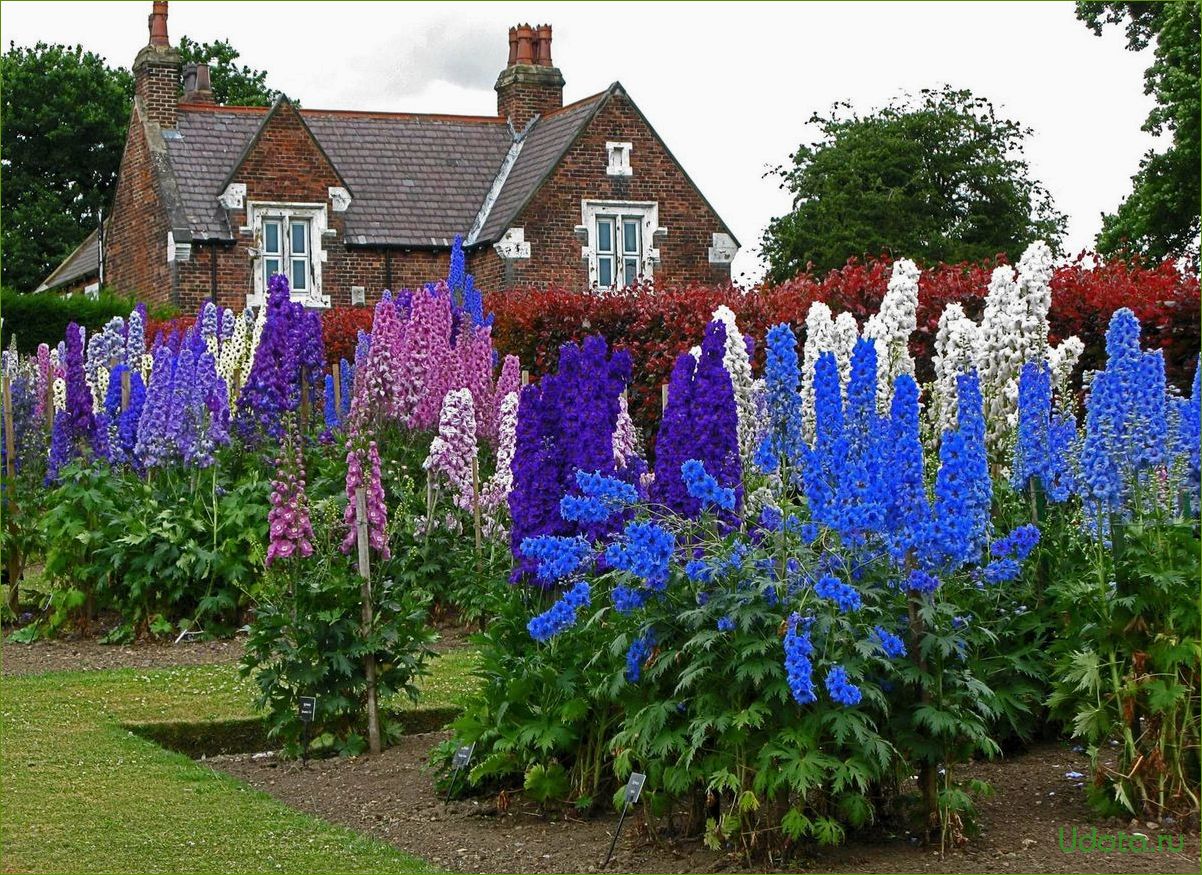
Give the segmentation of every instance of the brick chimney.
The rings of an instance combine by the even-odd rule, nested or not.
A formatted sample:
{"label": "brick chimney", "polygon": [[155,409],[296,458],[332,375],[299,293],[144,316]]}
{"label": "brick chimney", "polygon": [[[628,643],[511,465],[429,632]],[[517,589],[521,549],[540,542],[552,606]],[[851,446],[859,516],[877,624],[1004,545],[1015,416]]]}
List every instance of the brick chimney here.
{"label": "brick chimney", "polygon": [[167,0],[154,0],[149,21],[149,42],[136,56],[133,66],[135,97],[140,99],[149,119],[166,128],[175,128],[181,59],[179,52],[170,45],[167,27],[168,5]]}
{"label": "brick chimney", "polygon": [[183,95],[179,103],[188,104],[215,104],[215,99],[212,92],[209,67],[207,63],[189,63],[183,67]]}
{"label": "brick chimney", "polygon": [[552,62],[552,25],[540,25],[533,27],[527,23],[509,29],[509,47],[508,64],[498,77],[495,87],[498,97],[498,115],[511,119],[515,128],[521,131],[535,114],[543,114],[563,106],[563,92],[564,80],[561,72]]}

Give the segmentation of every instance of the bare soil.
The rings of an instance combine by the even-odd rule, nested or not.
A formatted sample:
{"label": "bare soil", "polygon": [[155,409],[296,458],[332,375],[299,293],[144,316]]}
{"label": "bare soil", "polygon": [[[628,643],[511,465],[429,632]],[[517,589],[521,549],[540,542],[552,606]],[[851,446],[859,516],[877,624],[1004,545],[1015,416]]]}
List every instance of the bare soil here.
{"label": "bare soil", "polygon": [[[235,776],[297,808],[385,840],[443,870],[466,872],[598,872],[616,825],[615,815],[582,819],[573,812],[541,813],[519,796],[458,800],[445,807],[435,793],[427,755],[446,733],[412,735],[379,756],[313,761],[306,767],[263,754],[215,757],[207,761],[215,768]],[[1079,781],[1064,777],[1067,771],[1087,772],[1087,758],[1062,744],[1044,743],[1011,758],[964,768],[964,776],[989,780],[997,793],[981,802],[982,835],[944,854],[901,837],[875,833],[851,837],[845,846],[793,861],[791,870],[823,872],[1038,873],[1199,873],[1198,833],[1186,834],[1184,852],[1066,853],[1059,845],[1058,830],[1096,827],[1100,833],[1141,832],[1155,847],[1159,834],[1185,832],[1181,825],[1101,821],[1088,809]],[[739,855],[709,851],[698,842],[652,842],[637,810],[627,821],[608,871],[662,873],[747,871]]]}
{"label": "bare soil", "polygon": [[[106,670],[126,668],[154,669],[180,666],[237,663],[242,657],[246,640],[244,634],[230,639],[196,640],[187,639],[176,645],[169,640],[147,640],[123,645],[103,644],[95,637],[74,637],[35,641],[29,644],[10,643],[6,640],[8,629],[0,638],[0,668],[6,677],[60,671]],[[437,626],[439,638],[432,649],[441,652],[466,645],[469,633],[453,625]]]}
{"label": "bare soil", "polygon": [[94,638],[80,638],[68,640],[41,640],[28,644],[3,643],[0,649],[0,663],[5,676],[25,675],[59,671],[104,670],[126,668],[166,668],[178,666],[235,663],[242,657],[245,637],[221,640],[186,640],[174,645],[171,641],[148,641],[125,645],[102,644]]}

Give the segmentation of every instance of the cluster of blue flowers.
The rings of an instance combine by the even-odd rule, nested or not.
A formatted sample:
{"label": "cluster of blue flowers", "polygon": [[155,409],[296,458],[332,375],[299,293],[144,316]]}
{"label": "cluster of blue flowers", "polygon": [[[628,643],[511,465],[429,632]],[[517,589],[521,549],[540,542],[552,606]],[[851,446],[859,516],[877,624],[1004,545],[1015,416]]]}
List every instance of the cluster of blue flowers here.
{"label": "cluster of blue flowers", "polygon": [[1198,471],[1199,395],[1197,370],[1191,399],[1182,399],[1166,391],[1163,352],[1139,349],[1140,324],[1130,309],[1122,308],[1113,314],[1106,337],[1107,361],[1104,369],[1092,375],[1086,405],[1085,435],[1080,455],[1080,481],[1077,486],[1092,523],[1091,530],[1105,538],[1112,513],[1126,517],[1136,510],[1136,501],[1155,502],[1159,490],[1150,488],[1150,479],[1162,470],[1178,481],[1169,483],[1169,493],[1183,492],[1197,498]]}
{"label": "cluster of blue flowers", "polygon": [[813,680],[813,667],[812,663],[813,647],[809,634],[811,618],[802,619],[795,611],[789,618],[784,642],[786,677],[793,698],[799,705],[807,705],[817,700]]}
{"label": "cluster of blue flowers", "polygon": [[936,591],[940,584],[939,579],[933,575],[922,569],[912,569],[908,575],[904,584],[904,589],[924,594],[930,594]]}
{"label": "cluster of blue flowers", "polygon": [[818,596],[835,602],[841,612],[847,613],[858,610],[862,607],[862,600],[858,591],[853,587],[840,581],[832,575],[825,575],[814,585],[814,592]]}
{"label": "cluster of blue flowers", "polygon": [[670,565],[676,545],[675,538],[671,532],[654,522],[633,521],[626,526],[622,536],[607,548],[604,555],[608,566],[622,570],[642,579],[652,590],[661,590],[667,583]]}
{"label": "cluster of blue flowers", "polygon": [[855,706],[861,701],[862,694],[859,688],[850,682],[846,669],[840,665],[835,665],[829,671],[825,680],[827,691],[833,700],[845,706]]}
{"label": "cluster of blue flowers", "polygon": [[633,640],[626,653],[626,663],[625,678],[630,683],[636,683],[640,680],[643,667],[651,655],[655,644],[655,636],[651,630]]}
{"label": "cluster of blue flowers", "polygon": [[1019,561],[1024,561],[1040,542],[1040,529],[1031,523],[1016,528],[1008,535],[1003,538],[996,540],[991,544],[990,553],[995,558],[1012,557]]}
{"label": "cluster of blue flowers", "polygon": [[753,462],[766,474],[776,471],[782,460],[792,463],[800,461],[803,448],[803,423],[801,399],[798,391],[800,375],[796,339],[788,324],[779,324],[769,330],[766,340],[765,382],[769,415],[769,428],[756,451]]}
{"label": "cluster of blue flowers", "polygon": [[522,541],[521,550],[524,556],[537,562],[537,574],[540,580],[546,583],[557,581],[577,571],[593,553],[588,542],[580,537],[548,536],[531,537]]}
{"label": "cluster of blue flowers", "polygon": [[621,509],[636,502],[639,497],[636,488],[628,482],[596,472],[577,471],[576,482],[583,495],[565,495],[560,502],[560,515],[567,521],[596,524],[605,522]]}
{"label": "cluster of blue flowers", "polygon": [[681,476],[689,495],[701,502],[702,506],[712,505],[724,510],[733,511],[735,506],[735,491],[731,488],[722,487],[715,478],[708,474],[702,461],[695,459],[688,459],[681,466]]}
{"label": "cluster of blue flowers", "polygon": [[906,648],[904,643],[901,638],[880,625],[874,626],[874,632],[878,639],[883,650],[888,657],[893,658],[903,657],[906,653]]}
{"label": "cluster of blue flowers", "polygon": [[735,628],[735,622],[733,618],[727,614],[718,619],[716,626],[718,630],[722,632],[731,631]]}
{"label": "cluster of blue flowers", "polygon": [[1034,483],[1039,485],[1052,502],[1062,502],[1070,496],[1073,486],[1070,452],[1076,437],[1076,422],[1069,413],[1053,413],[1050,373],[1047,364],[1027,362],[1021,371],[1018,390],[1018,416],[1015,451],[1011,481],[1016,490],[1023,491]]}
{"label": "cluster of blue flowers", "polygon": [[560,597],[547,611],[531,619],[526,626],[531,637],[537,641],[544,642],[574,625],[579,608],[590,606],[591,596],[591,588],[587,582],[582,581],[577,583]]}

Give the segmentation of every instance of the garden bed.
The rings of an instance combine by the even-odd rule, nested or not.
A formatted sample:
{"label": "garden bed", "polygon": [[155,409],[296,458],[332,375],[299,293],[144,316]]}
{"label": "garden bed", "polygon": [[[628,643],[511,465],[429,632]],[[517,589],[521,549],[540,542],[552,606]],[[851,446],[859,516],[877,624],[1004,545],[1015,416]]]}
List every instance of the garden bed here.
{"label": "garden bed", "polygon": [[105,645],[92,637],[69,640],[42,640],[27,644],[4,643],[0,654],[3,676],[19,676],[61,671],[104,670],[126,668],[164,668],[180,666],[236,663],[242,656],[246,639],[240,637],[232,639],[182,642],[177,645],[170,642],[146,642],[130,645]]}
{"label": "garden bed", "polygon": [[[580,819],[574,812],[539,815],[535,806],[514,795],[499,807],[496,796],[458,800],[445,807],[435,792],[427,758],[431,749],[445,734],[410,735],[379,756],[309,762],[308,767],[267,757],[223,756],[208,760],[211,765],[303,811],[387,841],[441,869],[468,872],[597,872],[608,848],[616,818],[609,815]],[[799,868],[820,871],[865,872],[1199,872],[1199,844],[1196,831],[1186,836],[1184,852],[1110,853],[1064,853],[1058,845],[1058,828],[1095,827],[1101,832],[1140,831],[1155,843],[1158,834],[1183,828],[1175,824],[1132,826],[1125,822],[1099,820],[1088,808],[1083,791],[1064,773],[1087,770],[1088,758],[1058,743],[1046,743],[1004,761],[974,764],[963,776],[988,780],[997,793],[981,803],[983,834],[942,857],[934,850],[911,843],[906,837],[872,833],[851,837],[845,846],[800,860]],[[628,872],[717,872],[743,869],[741,857],[706,850],[696,841],[658,846],[650,841],[639,816],[629,818],[610,869]]]}

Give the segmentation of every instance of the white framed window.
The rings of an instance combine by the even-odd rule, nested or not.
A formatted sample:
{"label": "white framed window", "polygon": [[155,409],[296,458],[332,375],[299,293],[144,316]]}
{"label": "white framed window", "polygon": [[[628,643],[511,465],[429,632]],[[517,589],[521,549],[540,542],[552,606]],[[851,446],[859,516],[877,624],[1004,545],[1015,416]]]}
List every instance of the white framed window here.
{"label": "white framed window", "polygon": [[588,264],[590,285],[603,289],[622,288],[652,277],[654,266],[658,261],[658,250],[652,247],[658,224],[658,204],[653,202],[585,201],[582,204],[583,233],[582,238],[585,243],[582,254]]}
{"label": "white framed window", "polygon": [[608,158],[607,175],[614,176],[632,176],[632,169],[630,163],[630,157],[633,143],[627,142],[607,142],[606,146]]}
{"label": "white framed window", "polygon": [[329,297],[322,294],[322,268],[326,255],[322,245],[322,238],[327,226],[325,205],[252,203],[248,204],[248,218],[256,243],[251,252],[254,259],[254,290],[248,297],[248,304],[253,306],[265,303],[265,294],[270,276],[279,273],[287,277],[292,299],[311,307],[330,307]]}

